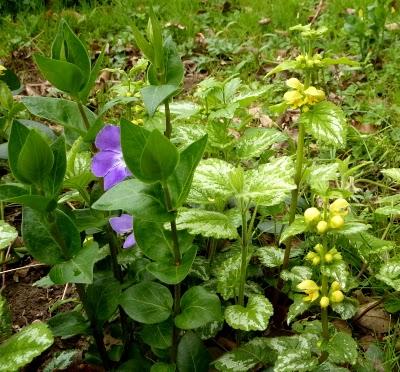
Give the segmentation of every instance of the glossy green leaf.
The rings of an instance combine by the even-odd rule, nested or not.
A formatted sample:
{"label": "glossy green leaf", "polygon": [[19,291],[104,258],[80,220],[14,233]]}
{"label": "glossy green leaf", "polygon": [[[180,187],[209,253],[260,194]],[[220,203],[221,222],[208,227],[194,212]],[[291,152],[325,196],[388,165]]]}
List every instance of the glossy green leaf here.
{"label": "glossy green leaf", "polygon": [[245,344],[224,354],[214,362],[214,366],[218,371],[227,372],[247,372],[258,365],[263,365],[265,366],[271,363],[274,359],[275,353],[271,349],[266,338],[257,337]]}
{"label": "glossy green leaf", "polygon": [[238,236],[237,229],[234,223],[228,215],[219,212],[209,211],[201,209],[195,209],[181,208],[178,212],[177,220],[176,221],[178,230],[187,229],[189,233],[195,235],[199,234],[206,237],[211,237],[219,239],[223,238],[232,239],[236,238]]}
{"label": "glossy green leaf", "polygon": [[278,73],[284,71],[291,70],[295,70],[298,66],[299,65],[298,61],[292,60],[294,61],[292,61],[288,60],[290,61],[284,61],[270,71],[266,76],[269,77],[270,75]]}
{"label": "glossy green leaf", "polygon": [[93,209],[111,211],[120,209],[128,212],[137,218],[149,221],[162,222],[168,221],[172,219],[173,215],[167,211],[164,202],[163,192],[160,185],[147,185],[136,179],[129,179],[118,184],[103,194],[92,206]]}
{"label": "glossy green leaf", "polygon": [[342,332],[337,332],[329,341],[326,347],[329,355],[328,360],[335,363],[339,364],[343,364],[348,363],[352,365],[356,363],[358,355],[357,347],[357,343],[349,334]]}
{"label": "glossy green leaf", "polygon": [[33,184],[38,184],[42,185],[45,183],[45,179],[49,174],[53,167],[54,161],[54,156],[47,142],[34,130],[30,130],[30,132],[26,138],[25,142],[20,151],[17,162],[18,174],[21,175],[26,182]]}
{"label": "glossy green leaf", "polygon": [[7,341],[0,345],[0,370],[10,372],[19,370],[30,362],[53,344],[54,340],[53,335],[47,325],[41,322],[36,322],[24,328],[19,332],[10,337]]}
{"label": "glossy green leaf", "polygon": [[75,96],[83,89],[87,81],[87,78],[82,70],[76,65],[66,61],[58,60],[47,58],[38,54],[35,54],[34,59],[44,77],[53,85],[60,90]]}
{"label": "glossy green leaf", "polygon": [[169,176],[174,172],[179,160],[179,154],[176,148],[165,136],[155,129],[150,134],[141,154],[140,163],[140,175],[135,175],[144,182],[152,183],[160,181],[166,181]]}
{"label": "glossy green leaf", "polygon": [[164,43],[164,54],[166,74],[165,80],[167,85],[172,85],[178,87],[181,85],[183,80],[185,71],[184,66],[179,55],[175,44],[172,37],[167,37]]}
{"label": "glossy green leaf", "polygon": [[141,89],[142,96],[144,105],[149,115],[149,116],[153,116],[158,108],[161,104],[175,93],[178,89],[176,85],[151,85]]}
{"label": "glossy green leaf", "polygon": [[[105,53],[103,48],[103,51],[98,56],[96,61],[94,65],[91,69],[89,77],[87,80],[85,87],[79,92],[79,96],[80,100],[84,103],[86,103],[90,94],[90,93],[96,82],[96,80],[100,72],[103,62]],[[100,113],[99,116],[101,116]]]}
{"label": "glossy green leaf", "polygon": [[345,236],[357,234],[365,232],[372,227],[371,226],[371,225],[353,221],[346,221],[343,227],[342,227],[336,231],[338,234],[345,235]]}
{"label": "glossy green leaf", "polygon": [[23,88],[23,87],[19,79],[15,73],[9,69],[5,69],[0,76],[0,81],[4,82],[12,92],[14,94],[18,94]]}
{"label": "glossy green leaf", "polygon": [[169,364],[161,362],[157,362],[151,367],[150,372],[174,372],[176,371],[176,367],[175,364]]}
{"label": "glossy green leaf", "polygon": [[64,177],[66,170],[66,151],[65,140],[63,136],[59,136],[58,139],[51,144],[50,149],[52,152],[54,160],[53,166],[50,170],[48,178],[46,180],[46,188],[50,193],[52,195],[57,196],[60,191],[61,187],[63,183]]}
{"label": "glossy green leaf", "polygon": [[3,220],[0,220],[0,250],[1,250],[8,247],[9,245],[13,243],[16,238],[18,237],[18,233],[16,229],[12,226]]}
{"label": "glossy green leaf", "polygon": [[159,261],[153,262],[147,265],[146,270],[159,280],[167,284],[173,285],[177,284],[181,282],[185,279],[189,272],[196,256],[197,250],[197,246],[194,245],[182,255],[181,265],[176,265],[175,260],[171,259],[167,261]]}
{"label": "glossy green leaf", "polygon": [[177,364],[179,372],[208,372],[209,368],[210,356],[207,350],[197,335],[192,332],[187,332],[181,339],[178,345]]}
{"label": "glossy green leaf", "polygon": [[29,129],[18,121],[14,121],[12,126],[9,140],[8,145],[8,154],[9,164],[12,172],[16,179],[22,182],[28,181],[23,177],[23,175],[19,173],[18,164],[19,155],[21,150],[24,145],[27,138],[30,133]]}
{"label": "glossy green leaf", "polygon": [[288,238],[301,234],[307,230],[308,226],[305,221],[303,216],[296,216],[294,221],[289,225],[286,226],[282,233],[280,237],[280,241],[279,242],[280,244],[287,240]]}
{"label": "glossy green leaf", "polygon": [[154,52],[153,48],[149,42],[144,38],[139,30],[135,25],[136,24],[131,24],[131,27],[132,33],[135,39],[135,41],[138,47],[143,53],[151,62],[154,61]]}
{"label": "glossy green leaf", "polygon": [[142,282],[132,286],[123,292],[120,298],[120,304],[128,315],[133,319],[141,323],[150,324],[159,323],[164,321],[170,317],[173,303],[173,298],[168,288],[160,284],[153,282]]}
{"label": "glossy green leaf", "polygon": [[194,329],[205,325],[210,322],[220,320],[222,316],[221,308],[221,304],[218,296],[209,292],[201,286],[194,286],[187,290],[182,297],[180,304],[181,313],[175,317],[175,324],[178,328],[187,330],[188,329]]}
{"label": "glossy green leaf", "polygon": [[0,295],[0,343],[1,343],[11,336],[12,332],[12,319],[10,310],[8,304],[6,300],[3,296]]}
{"label": "glossy green leaf", "polygon": [[58,337],[67,338],[77,335],[86,334],[89,332],[89,321],[83,317],[81,313],[77,311],[69,311],[67,312],[62,312],[54,316],[48,320],[48,324],[54,336]]}
{"label": "glossy green leaf", "polygon": [[[22,97],[22,101],[30,113],[41,118],[54,122],[65,127],[65,128],[76,132],[80,135],[84,136],[87,130],[80,113],[76,102],[58,98],[32,96],[32,97]],[[96,115],[86,107],[83,108],[90,124],[93,125],[96,120]]]}
{"label": "glossy green leaf", "polygon": [[206,135],[191,144],[184,150],[180,153],[178,164],[174,171],[168,179],[168,184],[171,194],[173,206],[177,208],[181,207],[184,202],[185,202],[190,190],[195,170],[200,161],[207,143],[207,135]]}
{"label": "glossy green leaf", "polygon": [[246,307],[239,305],[230,305],[225,310],[225,318],[227,323],[233,328],[245,331],[256,330],[264,330],[268,328],[269,320],[273,313],[273,309],[272,305],[268,299],[261,295],[253,295],[248,300]]}
{"label": "glossy green leaf", "polygon": [[316,140],[338,147],[344,147],[346,140],[346,121],[342,110],[331,102],[327,101],[322,101],[311,107],[310,110],[301,114],[300,119],[304,125],[307,133],[311,134]]}
{"label": "glossy green leaf", "polygon": [[154,324],[144,324],[139,334],[144,342],[154,348],[159,349],[166,349],[172,346],[173,328],[173,322],[170,318],[165,321],[160,323]]}
{"label": "glossy green leaf", "polygon": [[[63,262],[77,254],[81,247],[80,235],[73,222],[66,214],[59,210],[54,211],[55,221],[51,224],[45,220],[42,214],[27,207],[23,208],[22,236],[29,253],[36,259],[44,263],[52,265]],[[54,237],[54,232],[57,232],[59,239]]]}
{"label": "glossy green leaf", "polygon": [[76,255],[71,259],[65,262],[53,266],[49,273],[50,279],[56,284],[62,285],[68,283],[83,283],[88,284],[93,281],[93,267],[99,256],[99,248],[97,243],[91,241],[91,243],[84,245]]}

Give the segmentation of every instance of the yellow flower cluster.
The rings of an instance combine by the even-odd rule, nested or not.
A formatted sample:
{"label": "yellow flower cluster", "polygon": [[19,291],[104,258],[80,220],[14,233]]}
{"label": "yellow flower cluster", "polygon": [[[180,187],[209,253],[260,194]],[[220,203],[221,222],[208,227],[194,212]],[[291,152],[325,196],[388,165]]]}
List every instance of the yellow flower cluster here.
{"label": "yellow flower cluster", "polygon": [[3,65],[0,64],[0,76],[3,75],[3,74],[6,69]]}
{"label": "yellow flower cluster", "polygon": [[322,66],[322,56],[319,54],[314,54],[313,56],[303,55],[299,55],[299,56],[295,58],[299,65],[298,67],[301,69],[313,69],[318,68]]}
{"label": "yellow flower cluster", "polygon": [[285,93],[283,98],[286,103],[293,108],[298,108],[303,107],[306,112],[309,106],[311,106],[325,99],[325,94],[323,91],[311,86],[305,89],[304,85],[297,78],[291,78],[286,81],[287,86],[292,89]]}
{"label": "yellow flower cluster", "polygon": [[[339,303],[343,301],[345,297],[341,290],[341,286],[339,282],[333,281],[329,290],[328,296],[321,296],[319,303],[322,309],[328,307],[330,303]],[[308,295],[302,299],[307,303],[308,301],[312,302],[316,300],[320,297],[320,288],[317,283],[310,279],[306,279],[297,285],[297,288]]]}
{"label": "yellow flower cluster", "polygon": [[321,263],[321,262],[326,263],[331,263],[335,261],[339,261],[342,260],[342,255],[338,252],[336,248],[333,248],[329,250],[326,254],[323,248],[322,244],[317,244],[314,248],[315,252],[309,251],[305,257],[305,259],[311,262],[311,264],[315,266]]}
{"label": "yellow flower cluster", "polygon": [[332,203],[329,207],[329,215],[327,219],[323,219],[320,211],[316,207],[308,208],[304,213],[304,218],[306,223],[311,226],[315,227],[318,233],[322,234],[326,233],[329,229],[337,229],[341,228],[344,224],[344,218],[349,212],[349,204],[344,198],[339,198]]}

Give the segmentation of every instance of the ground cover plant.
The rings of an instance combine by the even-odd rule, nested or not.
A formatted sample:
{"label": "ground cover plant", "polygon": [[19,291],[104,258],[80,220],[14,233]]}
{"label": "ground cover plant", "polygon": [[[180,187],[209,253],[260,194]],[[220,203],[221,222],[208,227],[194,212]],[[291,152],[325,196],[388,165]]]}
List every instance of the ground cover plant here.
{"label": "ground cover plant", "polygon": [[[3,25],[24,25],[11,37],[9,27],[2,28],[4,61],[0,66],[0,152],[2,175],[0,186],[0,257],[2,284],[0,299],[0,371],[34,370],[179,371],[391,371],[399,369],[400,258],[397,247],[399,242],[400,188],[397,56],[399,22],[396,1],[298,1],[261,3],[245,1],[142,2],[127,1],[47,4],[33,2],[24,11],[16,1],[2,6]],[[16,324],[19,293],[26,276],[26,298],[46,292],[44,310],[31,316]],[[25,73],[33,70],[43,81],[36,85]],[[46,28],[36,35],[40,22],[46,22]],[[112,11],[116,14],[109,19],[99,20]],[[118,15],[118,27],[111,21]]]}

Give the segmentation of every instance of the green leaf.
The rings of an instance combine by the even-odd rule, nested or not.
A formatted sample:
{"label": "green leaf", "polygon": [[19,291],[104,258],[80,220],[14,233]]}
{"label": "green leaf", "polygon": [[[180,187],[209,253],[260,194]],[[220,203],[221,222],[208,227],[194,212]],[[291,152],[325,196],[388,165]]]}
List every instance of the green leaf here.
{"label": "green leaf", "polygon": [[4,82],[12,92],[14,95],[19,93],[22,91],[23,87],[18,77],[14,72],[9,69],[5,69],[0,76],[0,81]]}
{"label": "green leaf", "polygon": [[201,341],[195,333],[191,332],[187,332],[181,339],[178,345],[177,364],[179,372],[208,372],[209,368],[210,356],[207,350]]}
{"label": "green leaf", "polygon": [[311,107],[310,110],[301,114],[299,119],[305,127],[307,133],[310,133],[316,140],[338,147],[344,147],[346,140],[346,121],[342,110],[331,102],[327,101],[322,101]]}
{"label": "green leaf", "polygon": [[144,105],[150,117],[154,115],[159,105],[163,103],[167,99],[173,95],[179,88],[175,85],[151,85],[141,89],[142,96]]}
{"label": "green leaf", "polygon": [[85,86],[79,93],[79,97],[82,102],[85,103],[88,101],[88,98],[93,87],[100,72],[103,62],[105,54],[104,50],[104,48],[98,57],[94,65],[91,69],[89,77]]}
{"label": "green leaf", "polygon": [[181,208],[178,212],[178,215],[176,221],[178,230],[187,229],[189,233],[195,235],[199,234],[206,237],[211,237],[219,239],[225,238],[228,239],[234,239],[238,236],[237,229],[233,221],[229,217],[229,216],[219,212],[209,211],[196,208],[196,209]]}
{"label": "green leaf", "polygon": [[286,137],[283,133],[275,129],[269,128],[250,128],[245,131],[244,135],[240,138],[236,146],[236,150],[238,157],[244,160],[260,157],[263,153],[269,149],[275,143],[284,141]]}
{"label": "green leaf", "polygon": [[294,221],[289,225],[286,226],[281,235],[280,239],[279,244],[281,244],[289,238],[295,236],[299,234],[301,234],[307,230],[308,226],[305,221],[303,216],[296,216]]}
{"label": "green leaf", "polygon": [[345,235],[345,236],[357,234],[365,232],[372,227],[371,226],[371,225],[358,222],[350,221],[346,221],[343,227],[342,227],[336,231],[338,234]]}
{"label": "green leaf", "polygon": [[77,66],[69,62],[47,58],[38,54],[34,54],[34,59],[44,77],[47,80],[58,89],[76,97],[78,94],[84,87],[87,81],[87,78],[82,70]]}
{"label": "green leaf", "polygon": [[185,71],[184,66],[179,55],[175,44],[172,37],[168,37],[164,43],[164,54],[166,74],[165,81],[166,79],[166,84],[175,86],[177,87],[181,85],[183,80]]}
{"label": "green leaf", "polygon": [[400,257],[394,257],[386,262],[380,267],[379,274],[376,275],[377,278],[396,290],[396,291],[400,291]]}
{"label": "green leaf", "polygon": [[161,362],[157,362],[151,367],[150,372],[174,372],[176,371],[176,367],[175,364],[170,364]]}
{"label": "green leaf", "polygon": [[287,324],[289,325],[296,317],[300,315],[306,311],[310,308],[311,304],[310,302],[303,301],[304,295],[299,294],[295,294],[293,298],[293,304],[291,304],[288,311],[287,320]]}
{"label": "green leaf", "polygon": [[[81,247],[81,242],[79,232],[70,218],[60,210],[55,210],[54,215],[55,221],[51,224],[43,219],[42,214],[27,207],[24,207],[23,211],[22,232],[22,236],[29,253],[36,259],[44,263],[51,265],[63,262],[72,257],[80,251]],[[58,230],[59,239],[54,237],[53,230]]]}
{"label": "green leaf", "polygon": [[[135,218],[134,229],[134,233],[137,244],[144,255],[153,260],[160,261],[173,259],[174,253],[172,235],[170,231],[164,229],[162,224],[142,220]],[[178,233],[178,240],[181,252],[186,251],[191,245],[193,238],[185,232]]]}
{"label": "green leaf", "polygon": [[308,279],[312,276],[312,272],[311,268],[304,266],[293,266],[290,271],[286,270],[282,271],[281,276],[283,280],[288,281],[288,280],[292,281],[294,285],[296,285],[302,281]]}
{"label": "green leaf", "polygon": [[148,59],[152,62],[154,61],[154,51],[152,46],[142,35],[138,28],[133,24],[131,24],[131,27],[132,33],[135,39],[135,41],[138,47]]}
{"label": "green leaf", "polygon": [[270,71],[266,76],[267,77],[272,76],[270,75],[275,74],[284,71],[290,70],[294,70],[298,68],[299,62],[294,60],[293,61],[287,60],[289,61],[284,61]]}
{"label": "green leaf", "polygon": [[[84,136],[87,130],[80,113],[76,102],[58,98],[31,96],[33,97],[23,97],[22,102],[30,113],[41,118],[54,122],[68,129],[76,132],[80,135]],[[86,107],[84,107],[84,111],[91,126],[93,125],[96,120],[96,115]]]}
{"label": "green leaf", "polygon": [[381,173],[395,181],[398,184],[400,184],[400,168],[392,168],[388,169],[385,169],[381,170]]}
{"label": "green leaf", "polygon": [[122,293],[120,300],[120,304],[129,316],[136,321],[147,324],[151,324],[163,322],[170,317],[172,309],[173,299],[168,288],[160,284],[153,282],[142,282],[132,286]]}
{"label": "green leaf", "polygon": [[63,183],[64,177],[66,170],[66,151],[65,140],[63,136],[59,136],[51,145],[50,148],[53,154],[54,162],[48,178],[46,180],[46,188],[50,193],[52,195],[56,197],[60,191]]}
{"label": "green leaf", "polygon": [[224,325],[224,320],[221,316],[221,320],[208,323],[203,326],[200,327],[195,330],[196,334],[202,339],[200,340],[207,340],[211,338],[213,338],[222,330]]}
{"label": "green leaf", "polygon": [[10,337],[7,341],[0,345],[0,369],[3,371],[17,371],[32,361],[35,357],[39,355],[53,344],[54,340],[53,335],[46,325],[39,321],[24,328],[18,333]]}
{"label": "green leaf", "polygon": [[232,174],[236,172],[236,170],[234,166],[222,160],[210,158],[200,162],[195,172],[192,185],[188,199],[189,202],[204,204],[208,204],[216,202],[216,200],[227,200],[234,195],[235,191],[232,186],[231,183]]}
{"label": "green leaf", "polygon": [[246,308],[240,305],[234,305],[228,306],[225,310],[225,318],[227,323],[233,328],[245,331],[256,330],[264,330],[268,328],[269,320],[273,313],[273,309],[272,305],[268,299],[261,295],[254,295],[249,298]]}
{"label": "green leaf", "polygon": [[215,368],[219,371],[226,372],[248,372],[258,365],[262,365],[265,366],[273,362],[275,355],[274,351],[269,346],[269,344],[266,338],[257,337],[245,344],[224,354],[218,359],[214,363]]}
{"label": "green leaf", "polygon": [[261,247],[256,250],[256,256],[264,266],[269,267],[279,267],[282,265],[284,256],[284,250],[276,247],[270,246],[266,247]]}
{"label": "green leaf", "polygon": [[340,364],[344,364],[348,363],[354,365],[357,360],[358,354],[356,341],[349,334],[342,332],[337,332],[329,341],[326,347],[326,349],[329,355],[328,360],[334,363]]}
{"label": "green leaf", "polygon": [[17,163],[18,173],[27,183],[43,185],[45,183],[46,179],[53,167],[54,161],[54,156],[47,142],[34,130],[30,130],[30,132],[26,139],[24,144],[20,151]]}
{"label": "green leaf", "polygon": [[358,308],[358,301],[355,299],[347,297],[345,297],[343,301],[339,303],[332,303],[331,306],[333,310],[334,311],[339,314],[341,318],[345,320],[350,319],[356,315]]}
{"label": "green leaf", "polygon": [[88,334],[89,330],[89,321],[83,317],[81,313],[77,311],[69,311],[60,313],[54,316],[48,320],[48,324],[54,336],[57,337],[68,338],[77,335]]}
{"label": "green leaf", "polygon": [[160,323],[154,324],[145,324],[139,333],[144,342],[149,345],[153,348],[160,349],[166,349],[172,346],[173,330],[173,322],[171,318],[170,318],[165,321]]}
{"label": "green leaf", "polygon": [[52,372],[56,370],[64,370],[68,368],[74,361],[78,359],[80,352],[79,350],[68,350],[64,351],[55,353],[54,354],[53,358],[47,363],[43,370],[43,372]]}
{"label": "green leaf", "polygon": [[3,220],[0,220],[0,251],[3,249],[7,248],[10,244],[12,244],[17,237],[18,237],[18,233],[16,229],[12,226]]}
{"label": "green leaf", "polygon": [[314,193],[319,195],[326,196],[330,188],[330,181],[335,181],[338,177],[338,169],[339,163],[330,163],[332,164],[314,165],[309,169],[305,171],[307,175],[307,181]]}
{"label": "green leaf", "polygon": [[95,263],[99,257],[99,248],[97,242],[93,242],[83,245],[80,251],[71,259],[65,262],[53,266],[49,273],[50,279],[56,284],[62,285],[68,283],[83,283],[88,284],[93,282],[93,268]]}
{"label": "green leaf", "polygon": [[141,154],[140,163],[140,175],[135,175],[144,182],[151,183],[160,181],[164,181],[174,172],[179,160],[179,153],[175,146],[162,134],[158,130],[154,129],[150,134]]}
{"label": "green leaf", "polygon": [[22,182],[28,181],[23,177],[23,175],[19,173],[18,165],[18,161],[21,150],[24,145],[27,138],[30,133],[29,129],[18,121],[14,121],[12,126],[9,140],[8,145],[8,154],[9,164],[12,172],[16,179]]}
{"label": "green leaf", "polygon": [[356,235],[352,235],[348,237],[351,242],[358,252],[358,253],[364,260],[369,261],[373,256],[377,255],[381,255],[385,252],[391,251],[396,247],[394,242],[389,241],[377,238],[371,234],[365,232]]}
{"label": "green leaf", "polygon": [[185,202],[190,190],[195,170],[203,154],[207,141],[207,134],[190,145],[180,153],[178,164],[174,171],[168,179],[168,184],[172,198],[172,203],[175,209],[179,208]]}
{"label": "green leaf", "polygon": [[167,211],[163,199],[163,194],[160,185],[147,185],[136,179],[129,179],[118,184],[103,194],[92,206],[93,209],[111,211],[120,209],[126,211],[139,219],[157,222],[165,222],[171,220],[173,216],[173,214]]}
{"label": "green leaf", "polygon": [[12,333],[12,319],[10,310],[7,302],[5,298],[0,295],[0,343],[1,343],[10,337]]}
{"label": "green leaf", "polygon": [[341,286],[341,288],[347,291],[352,283],[351,277],[346,263],[342,261],[337,261],[330,264],[321,265],[321,273],[339,282]]}
{"label": "green leaf", "polygon": [[159,261],[153,262],[147,265],[146,269],[159,280],[167,284],[173,285],[177,284],[181,282],[185,279],[189,272],[196,256],[197,250],[197,246],[193,245],[182,256],[181,264],[179,265],[176,264],[174,258],[167,261]]}
{"label": "green leaf", "polygon": [[218,296],[209,292],[201,286],[194,286],[187,290],[182,297],[180,303],[181,313],[175,317],[175,324],[178,328],[187,330],[188,329],[194,329],[205,325],[210,322],[220,320],[222,316],[221,309],[221,305]]}
{"label": "green leaf", "polygon": [[243,192],[236,195],[236,197],[251,201],[263,206],[269,206],[276,205],[284,201],[292,190],[296,188],[293,180],[294,168],[293,163],[289,157],[280,157],[282,158],[275,159],[269,163],[260,165],[257,169],[250,170],[245,172]]}
{"label": "green leaf", "polygon": [[292,349],[282,352],[278,353],[278,356],[274,366],[274,370],[281,372],[306,371],[310,371],[314,369],[318,364],[318,358],[311,355],[310,350],[304,350],[300,349]]}
{"label": "green leaf", "polygon": [[94,280],[92,284],[88,285],[86,291],[87,309],[89,317],[95,319],[98,324],[102,324],[109,320],[116,311],[120,301],[121,289],[121,285],[119,281],[115,279],[113,274],[109,271],[104,272],[96,272]]}

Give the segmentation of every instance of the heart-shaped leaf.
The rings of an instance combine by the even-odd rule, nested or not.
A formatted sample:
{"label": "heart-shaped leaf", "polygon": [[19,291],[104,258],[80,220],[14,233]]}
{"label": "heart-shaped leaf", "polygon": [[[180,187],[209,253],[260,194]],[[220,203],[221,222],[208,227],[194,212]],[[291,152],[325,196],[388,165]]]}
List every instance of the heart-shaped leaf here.
{"label": "heart-shaped leaf", "polygon": [[228,306],[225,311],[225,318],[227,322],[232,328],[246,331],[255,330],[265,330],[268,326],[270,317],[273,313],[273,309],[272,305],[268,299],[261,295],[254,295],[249,298],[247,306],[235,305]]}

